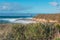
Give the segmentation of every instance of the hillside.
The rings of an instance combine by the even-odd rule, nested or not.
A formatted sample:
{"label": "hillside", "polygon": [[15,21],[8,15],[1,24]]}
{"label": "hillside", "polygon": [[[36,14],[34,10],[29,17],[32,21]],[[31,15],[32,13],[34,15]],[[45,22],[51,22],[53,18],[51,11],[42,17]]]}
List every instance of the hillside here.
{"label": "hillside", "polygon": [[60,32],[60,24],[54,23],[43,23],[45,24],[39,23],[32,23],[34,24],[29,24],[25,25],[21,24],[0,24],[0,40],[52,40],[59,36]]}
{"label": "hillside", "polygon": [[52,20],[58,20],[56,21],[60,22],[60,14],[38,14],[38,15],[34,17],[37,19],[41,19]]}

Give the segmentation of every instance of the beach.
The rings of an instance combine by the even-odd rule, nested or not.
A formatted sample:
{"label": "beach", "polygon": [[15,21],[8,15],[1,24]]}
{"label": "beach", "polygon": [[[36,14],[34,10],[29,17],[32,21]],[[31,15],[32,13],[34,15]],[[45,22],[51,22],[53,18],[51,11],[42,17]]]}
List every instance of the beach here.
{"label": "beach", "polygon": [[0,19],[2,22],[2,20],[5,21],[9,21],[9,23],[20,23],[24,24],[31,23],[35,23],[37,22],[32,19],[34,18],[2,18],[4,19]]}

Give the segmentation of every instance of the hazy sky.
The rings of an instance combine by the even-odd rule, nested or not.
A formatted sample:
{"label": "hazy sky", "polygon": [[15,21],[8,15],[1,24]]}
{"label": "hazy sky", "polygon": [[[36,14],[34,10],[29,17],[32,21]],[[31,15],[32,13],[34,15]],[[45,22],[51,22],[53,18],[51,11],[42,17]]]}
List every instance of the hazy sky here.
{"label": "hazy sky", "polygon": [[0,13],[59,13],[60,11],[60,1],[59,3],[60,0],[55,1],[57,0],[0,0]]}

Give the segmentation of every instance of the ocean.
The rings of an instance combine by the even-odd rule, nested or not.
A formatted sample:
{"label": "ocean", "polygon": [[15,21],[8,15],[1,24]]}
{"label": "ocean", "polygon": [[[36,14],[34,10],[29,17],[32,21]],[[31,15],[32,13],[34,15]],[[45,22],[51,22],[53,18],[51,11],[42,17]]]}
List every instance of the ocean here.
{"label": "ocean", "polygon": [[25,15],[15,16],[0,16],[0,24],[5,23],[20,23],[24,24],[31,23],[35,23],[35,21],[32,21],[33,17],[37,15],[35,14],[33,15],[27,15],[23,16]]}

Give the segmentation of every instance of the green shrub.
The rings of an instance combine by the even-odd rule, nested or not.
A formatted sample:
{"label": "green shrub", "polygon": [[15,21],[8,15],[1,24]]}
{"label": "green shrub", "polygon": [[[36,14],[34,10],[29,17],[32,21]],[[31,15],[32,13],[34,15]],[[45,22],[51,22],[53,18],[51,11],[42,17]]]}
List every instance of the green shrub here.
{"label": "green shrub", "polygon": [[8,34],[6,37],[7,37],[6,40],[53,40],[55,36],[56,32],[57,34],[57,30],[56,25],[55,27],[53,23],[43,23],[45,24],[41,23],[37,23],[35,24],[29,24],[25,25],[21,24],[14,24],[12,27],[12,31],[9,33]]}
{"label": "green shrub", "polygon": [[59,31],[60,34],[60,24],[56,24],[56,26]]}

